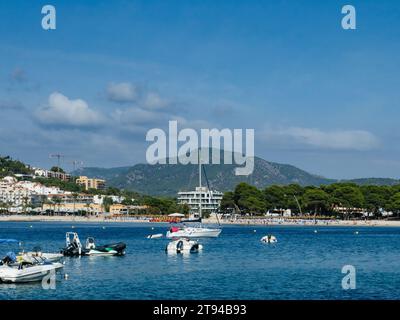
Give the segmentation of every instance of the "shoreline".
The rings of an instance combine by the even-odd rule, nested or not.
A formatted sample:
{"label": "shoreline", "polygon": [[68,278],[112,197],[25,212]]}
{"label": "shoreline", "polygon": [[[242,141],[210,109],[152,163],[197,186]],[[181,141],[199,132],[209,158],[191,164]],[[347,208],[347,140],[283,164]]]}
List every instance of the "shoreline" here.
{"label": "shoreline", "polygon": [[259,222],[247,221],[224,222],[220,224],[233,225],[261,226],[281,226],[318,227],[400,227],[400,221],[371,220],[365,221],[355,221],[341,220],[327,221],[321,220],[316,223],[310,220],[311,221],[303,222],[286,221],[280,222],[273,222],[257,221]]}
{"label": "shoreline", "polygon": [[[221,225],[258,226],[296,226],[325,227],[333,226],[342,227],[400,227],[400,221],[374,220],[369,220],[365,221],[361,220],[317,220],[315,224],[313,220],[285,219],[276,219],[260,218],[258,219],[240,219],[233,221],[221,221]],[[164,224],[167,222],[153,222],[148,219],[142,218],[124,218],[84,217],[62,216],[48,216],[10,215],[8,216],[0,216],[0,222],[68,222],[91,223],[145,223]],[[204,219],[203,224],[218,224],[217,219]]]}

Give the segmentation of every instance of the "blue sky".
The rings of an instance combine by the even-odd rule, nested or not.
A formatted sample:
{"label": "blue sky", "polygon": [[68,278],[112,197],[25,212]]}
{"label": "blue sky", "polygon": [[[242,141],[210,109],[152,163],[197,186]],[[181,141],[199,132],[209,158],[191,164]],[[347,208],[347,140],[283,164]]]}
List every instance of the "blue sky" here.
{"label": "blue sky", "polygon": [[[400,30],[400,4],[396,1],[180,1],[22,1],[0,2],[0,154],[12,156],[34,165],[48,167],[55,161],[48,158],[50,153],[62,153],[66,155],[64,166],[70,170],[70,160],[76,159],[84,161],[85,166],[123,166],[145,161],[145,150],[149,144],[145,140],[146,131],[155,127],[165,128],[170,120],[178,119],[184,128],[255,128],[255,154],[271,161],[292,164],[311,172],[334,178],[377,177],[400,178],[399,118]],[[46,31],[41,28],[41,7],[46,4],[55,5],[57,12],[57,30]],[[341,29],[341,7],[346,4],[354,4],[357,14],[357,30]]]}

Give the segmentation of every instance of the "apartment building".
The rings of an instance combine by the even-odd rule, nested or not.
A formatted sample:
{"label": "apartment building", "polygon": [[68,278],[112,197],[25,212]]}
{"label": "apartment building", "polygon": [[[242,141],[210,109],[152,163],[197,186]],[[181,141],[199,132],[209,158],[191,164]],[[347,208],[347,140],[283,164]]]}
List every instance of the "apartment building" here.
{"label": "apartment building", "polygon": [[223,197],[223,193],[215,190],[210,190],[206,187],[196,187],[195,191],[182,191],[178,193],[178,204],[187,204],[190,209],[190,213],[193,214],[198,215],[199,211],[200,204],[201,202],[202,213],[207,214],[216,213],[220,207],[221,201]]}
{"label": "apartment building", "polygon": [[35,176],[40,177],[49,178],[53,178],[58,179],[64,181],[71,181],[72,177],[71,175],[67,173],[51,171],[43,169],[35,169],[34,172]]}
{"label": "apartment building", "polygon": [[0,202],[15,207],[27,206],[27,205],[38,202],[38,194],[34,191],[30,189],[25,188],[23,184],[22,184],[12,177],[6,177],[0,180]]}
{"label": "apartment building", "polygon": [[106,181],[102,179],[90,178],[89,178],[86,176],[81,176],[76,180],[76,184],[78,184],[84,187],[86,189],[84,190],[94,189],[101,190],[105,189],[105,183]]}

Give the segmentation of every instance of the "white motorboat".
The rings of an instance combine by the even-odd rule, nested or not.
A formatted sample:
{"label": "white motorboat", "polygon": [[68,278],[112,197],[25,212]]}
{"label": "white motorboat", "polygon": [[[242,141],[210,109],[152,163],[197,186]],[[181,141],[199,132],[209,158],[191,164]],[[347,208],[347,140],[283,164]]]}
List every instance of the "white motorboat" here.
{"label": "white motorboat", "polygon": [[[200,198],[199,205],[199,217],[198,222],[200,223],[196,226],[185,226],[187,225],[171,227],[169,231],[167,231],[166,236],[168,238],[179,238],[183,237],[190,238],[213,237],[218,237],[222,230],[219,228],[207,228],[203,227],[201,223],[202,217],[202,198]],[[201,183],[202,175],[202,169],[201,164],[200,149],[199,152],[199,189],[202,193],[202,181]],[[209,188],[205,189],[209,192]],[[189,222],[191,221],[186,221]]]}
{"label": "white motorboat", "polygon": [[56,262],[57,263],[52,263],[36,265],[28,265],[22,268],[18,266],[12,266],[6,265],[0,266],[0,281],[5,282],[19,283],[40,281],[46,276],[52,272],[56,272],[63,268],[63,264]]}
{"label": "white motorboat", "polygon": [[25,257],[28,259],[32,257],[39,257],[47,261],[52,262],[56,262],[60,261],[63,257],[63,254],[57,253],[51,253],[25,252],[26,253],[21,253],[20,256]]}
{"label": "white motorboat", "polygon": [[39,257],[45,260],[52,262],[57,262],[61,260],[63,258],[63,254],[59,253],[43,253],[40,247],[34,247],[32,251],[28,252],[24,252],[24,251],[19,253],[19,256],[21,256],[26,260],[34,260],[34,259]]}
{"label": "white motorboat", "polygon": [[275,243],[277,242],[277,238],[275,236],[271,235],[267,235],[263,237],[262,237],[260,241],[264,243]]}
{"label": "white motorboat", "polygon": [[1,262],[2,264],[0,267],[0,279],[2,282],[21,283],[40,281],[45,277],[52,273],[55,273],[63,268],[63,264],[57,262],[53,263],[41,259],[37,259],[35,264],[27,261],[17,261],[17,257],[13,253],[9,253]]}
{"label": "white motorboat", "polygon": [[166,248],[166,252],[171,254],[180,253],[184,254],[185,253],[196,253],[202,250],[203,246],[196,241],[194,240],[190,240],[186,238],[179,238],[181,239],[174,240],[169,243]]}
{"label": "white motorboat", "polygon": [[211,237],[218,237],[222,230],[221,229],[217,229],[200,227],[193,227],[186,226],[182,227],[171,227],[169,231],[167,232],[166,237],[169,238],[177,238],[186,237],[190,238]]}
{"label": "white motorboat", "polygon": [[161,234],[155,234],[149,235],[148,234],[147,239],[158,239],[163,237],[163,234],[159,233]]}

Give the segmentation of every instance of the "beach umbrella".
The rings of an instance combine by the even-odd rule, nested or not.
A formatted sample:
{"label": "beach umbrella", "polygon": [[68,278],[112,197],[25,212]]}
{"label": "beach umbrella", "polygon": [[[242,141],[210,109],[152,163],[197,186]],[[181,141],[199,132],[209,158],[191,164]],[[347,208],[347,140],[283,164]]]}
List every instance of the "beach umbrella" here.
{"label": "beach umbrella", "polygon": [[168,215],[170,217],[183,217],[186,215],[179,213],[173,213]]}

